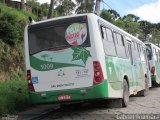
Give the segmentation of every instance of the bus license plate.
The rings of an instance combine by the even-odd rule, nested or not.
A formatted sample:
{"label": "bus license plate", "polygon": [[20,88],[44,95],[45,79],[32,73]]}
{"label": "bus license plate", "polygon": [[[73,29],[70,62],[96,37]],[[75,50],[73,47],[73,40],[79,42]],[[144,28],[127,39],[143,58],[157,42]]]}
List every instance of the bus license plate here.
{"label": "bus license plate", "polygon": [[71,98],[71,95],[59,95],[58,98],[59,101],[68,100],[72,99]]}

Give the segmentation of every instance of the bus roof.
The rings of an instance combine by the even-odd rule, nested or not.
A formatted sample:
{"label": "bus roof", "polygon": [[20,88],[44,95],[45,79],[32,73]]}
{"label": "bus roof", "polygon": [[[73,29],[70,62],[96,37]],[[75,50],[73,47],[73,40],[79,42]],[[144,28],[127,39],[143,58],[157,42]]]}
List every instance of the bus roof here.
{"label": "bus roof", "polygon": [[[91,14],[94,15],[93,13],[85,13],[83,14],[79,14],[66,16],[62,16],[54,18],[52,18],[45,20],[39,21],[32,24],[30,25],[34,25],[37,24],[51,21],[56,20],[68,18],[76,17],[81,16],[86,16],[84,15],[90,16]],[[96,15],[95,14],[95,16],[96,16]]]}
{"label": "bus roof", "polygon": [[150,42],[146,42],[145,44],[149,45],[159,50],[160,50],[160,48],[154,44]]}

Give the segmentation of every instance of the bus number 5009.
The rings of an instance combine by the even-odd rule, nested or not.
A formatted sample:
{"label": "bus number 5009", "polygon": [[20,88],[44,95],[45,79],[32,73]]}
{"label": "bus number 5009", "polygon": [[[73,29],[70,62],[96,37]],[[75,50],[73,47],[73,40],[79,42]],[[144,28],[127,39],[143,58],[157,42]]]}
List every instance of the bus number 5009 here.
{"label": "bus number 5009", "polygon": [[42,70],[46,70],[53,69],[53,64],[42,64],[44,65],[40,65],[40,66]]}

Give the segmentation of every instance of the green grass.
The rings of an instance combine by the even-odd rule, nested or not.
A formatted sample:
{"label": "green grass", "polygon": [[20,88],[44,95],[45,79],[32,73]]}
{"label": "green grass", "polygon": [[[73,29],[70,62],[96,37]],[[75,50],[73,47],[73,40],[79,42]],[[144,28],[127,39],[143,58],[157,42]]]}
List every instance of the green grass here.
{"label": "green grass", "polygon": [[25,110],[25,109],[29,107],[30,104],[29,99],[28,90],[26,81],[22,80],[11,80],[7,81],[0,81],[0,115],[5,114],[15,114],[19,111]]}
{"label": "green grass", "polygon": [[37,17],[31,13],[29,12],[24,11],[17,9],[9,7],[1,3],[0,4],[0,13],[5,13],[3,14],[7,13],[17,16],[17,18],[28,20],[29,15],[30,16],[34,19],[37,19]]}

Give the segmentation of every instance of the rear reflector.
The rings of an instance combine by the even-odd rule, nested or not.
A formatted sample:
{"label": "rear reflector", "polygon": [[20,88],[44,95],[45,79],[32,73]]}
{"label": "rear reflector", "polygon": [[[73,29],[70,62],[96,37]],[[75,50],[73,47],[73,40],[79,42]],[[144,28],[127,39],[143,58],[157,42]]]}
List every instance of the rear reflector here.
{"label": "rear reflector", "polygon": [[35,90],[33,85],[32,82],[31,70],[27,70],[27,75],[28,87],[29,91],[33,91],[34,93]]}
{"label": "rear reflector", "polygon": [[94,76],[93,85],[96,85],[103,82],[104,80],[104,78],[101,66],[99,61],[94,61],[93,64],[94,72]]}

